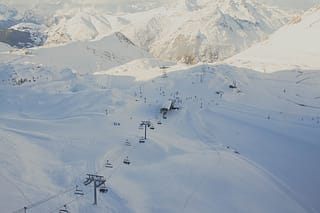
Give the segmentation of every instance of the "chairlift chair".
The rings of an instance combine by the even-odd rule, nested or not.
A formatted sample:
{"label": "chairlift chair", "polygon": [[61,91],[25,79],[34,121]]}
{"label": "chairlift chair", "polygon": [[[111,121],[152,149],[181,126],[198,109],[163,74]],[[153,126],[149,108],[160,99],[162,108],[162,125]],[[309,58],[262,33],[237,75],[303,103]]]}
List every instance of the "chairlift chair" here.
{"label": "chairlift chair", "polygon": [[107,193],[108,191],[108,189],[105,185],[104,183],[100,188],[99,191],[102,193]]}
{"label": "chairlift chair", "polygon": [[67,206],[66,205],[62,206],[64,207],[64,209],[60,209],[59,212],[60,213],[71,213],[67,210]]}
{"label": "chairlift chair", "polygon": [[129,158],[128,160],[128,155],[123,161],[123,163],[129,165],[130,163]]}
{"label": "chairlift chair", "polygon": [[78,188],[78,185],[76,185],[76,189],[74,193],[76,195],[78,195],[83,196],[84,194],[82,190]]}
{"label": "chairlift chair", "polygon": [[139,143],[145,143],[145,139],[144,138],[140,138],[139,141]]}
{"label": "chairlift chair", "polygon": [[105,167],[109,168],[113,168],[112,164],[108,161],[110,160],[107,160],[106,164],[105,162]]}
{"label": "chairlift chair", "polygon": [[141,130],[145,129],[143,127],[143,125],[139,125],[139,129]]}
{"label": "chairlift chair", "polygon": [[153,130],[156,128],[152,125],[150,125],[150,129]]}
{"label": "chairlift chair", "polygon": [[163,124],[162,123],[160,119],[157,123],[159,125]]}

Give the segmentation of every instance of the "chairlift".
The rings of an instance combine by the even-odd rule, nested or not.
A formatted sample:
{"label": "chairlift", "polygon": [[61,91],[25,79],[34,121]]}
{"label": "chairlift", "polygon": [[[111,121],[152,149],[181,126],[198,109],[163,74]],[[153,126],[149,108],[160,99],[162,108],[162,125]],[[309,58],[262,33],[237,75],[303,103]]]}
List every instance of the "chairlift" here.
{"label": "chairlift", "polygon": [[145,143],[145,139],[144,138],[140,138],[139,141],[139,143]]}
{"label": "chairlift", "polygon": [[143,125],[139,125],[139,129],[141,130],[145,129],[143,127]]}
{"label": "chairlift", "polygon": [[78,195],[83,196],[84,194],[82,190],[78,188],[78,185],[76,185],[76,189],[74,193],[76,195]]}
{"label": "chairlift", "polygon": [[112,164],[108,161],[110,160],[107,160],[106,164],[105,162],[105,167],[109,168],[113,168]]}
{"label": "chairlift", "polygon": [[152,125],[151,124],[149,128],[152,130],[154,130],[156,128]]}
{"label": "chairlift", "polygon": [[162,124],[161,120],[158,120],[157,124],[160,125]]}
{"label": "chairlift", "polygon": [[105,185],[104,183],[100,188],[99,191],[102,193],[107,193],[108,191],[108,189]]}
{"label": "chairlift", "polygon": [[131,146],[131,143],[128,141],[126,141],[125,144],[127,146]]}
{"label": "chairlift", "polygon": [[63,208],[65,209],[61,209],[60,208],[59,213],[70,213],[67,209],[67,205],[64,205]]}
{"label": "chairlift", "polygon": [[128,155],[123,161],[123,163],[129,165],[130,163],[129,158],[128,160]]}

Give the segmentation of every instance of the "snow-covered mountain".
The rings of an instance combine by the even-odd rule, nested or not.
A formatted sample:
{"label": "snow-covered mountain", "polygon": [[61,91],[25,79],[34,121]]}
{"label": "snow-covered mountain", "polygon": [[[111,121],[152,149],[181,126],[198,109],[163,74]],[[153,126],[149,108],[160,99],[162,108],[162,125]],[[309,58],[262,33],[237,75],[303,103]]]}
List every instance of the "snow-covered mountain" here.
{"label": "snow-covered mountain", "polygon": [[[64,45],[73,42],[97,40],[116,32],[121,32],[138,46],[146,50],[155,57],[166,60],[191,64],[199,62],[215,62],[229,57],[247,48],[256,42],[263,40],[272,32],[284,24],[288,14],[275,8],[268,7],[255,1],[243,0],[213,1],[204,0],[200,1],[193,1],[161,1],[156,4],[151,3],[142,9],[139,2],[131,3],[140,9],[136,10],[132,9],[129,13],[120,12],[114,13],[104,11],[105,5],[100,8],[86,6],[68,2],[63,3],[59,2],[40,5],[32,9],[26,10],[23,14],[9,13],[9,8],[5,8],[6,18],[15,17],[19,24],[10,27],[16,32],[26,36],[22,43],[15,39],[10,39],[7,43],[19,47],[26,47],[43,45],[48,46]],[[52,16],[43,15],[49,9]],[[7,37],[3,41],[8,41]]]}
{"label": "snow-covered mountain", "polygon": [[212,62],[226,58],[240,52],[255,43],[264,39],[272,32],[284,24],[287,20],[288,14],[278,9],[266,6],[255,1],[242,0],[214,1],[193,1],[181,1],[163,2],[155,7],[150,6],[151,9],[142,10],[134,13],[116,14],[107,14],[103,11],[92,8],[62,9],[57,11],[54,18],[54,24],[49,27],[47,44],[58,43],[64,43],[72,41],[87,40],[100,38],[114,31],[120,31],[132,40],[137,45],[147,50],[156,57],[167,60],[176,61],[192,64],[199,62]]}
{"label": "snow-covered mountain", "polygon": [[272,34],[268,40],[258,44],[228,60],[226,62],[239,66],[256,69],[265,72],[272,72],[281,70],[300,69],[318,70],[320,67],[319,53],[320,55],[320,44],[319,40],[320,34],[320,8],[316,7],[306,11],[303,15],[294,17],[290,22],[273,34]]}
{"label": "snow-covered mountain", "polygon": [[15,9],[2,4],[0,4],[0,28],[1,32],[0,37],[0,41],[8,44],[14,47],[19,48],[28,48],[36,46],[40,46],[43,45],[47,37],[45,31],[47,27],[42,23],[42,18],[34,14],[33,11],[26,11],[22,14]]}
{"label": "snow-covered mountain", "polygon": [[[59,45],[71,42],[93,40],[99,39],[114,32],[120,31],[136,44],[149,52],[154,56],[162,59],[192,64],[199,62],[213,62],[227,58],[249,47],[254,43],[264,40],[267,36],[286,22],[288,14],[278,9],[266,6],[254,0],[242,0],[210,1],[206,0],[196,1],[192,0],[182,1],[161,1],[157,3],[153,1],[143,5],[140,1],[134,2],[126,8],[118,8],[118,12],[103,10],[111,3],[101,4],[101,8],[79,5],[72,3],[57,3],[47,7],[54,8],[51,17],[42,18],[42,23],[48,27],[47,31],[39,33],[44,35],[46,45]],[[24,12],[24,20],[40,20],[41,9],[45,6]],[[122,11],[130,11],[125,13]]]}
{"label": "snow-covered mountain", "polygon": [[[228,42],[238,51],[246,45],[259,40],[282,24],[284,15],[277,10],[265,7],[252,1],[173,1],[135,0],[129,5],[122,5],[117,9],[115,1],[107,1],[114,6],[112,12],[100,13],[103,8],[87,7],[75,9],[76,1],[54,1],[29,12],[30,19],[10,26],[18,30],[29,29],[49,36],[44,46],[24,49],[17,49],[0,42],[0,212],[53,212],[101,213],[105,212],[122,213],[158,213],[203,212],[268,213],[272,212],[313,213],[320,212],[320,168],[318,164],[320,160],[320,74],[317,61],[307,57],[310,52],[319,58],[320,52],[306,43],[317,42],[319,13],[317,9],[313,9],[278,31],[269,39],[281,49],[274,48],[280,55],[283,39],[276,44],[277,37],[290,36],[282,30],[298,34],[292,37],[298,48],[304,55],[299,64],[309,63],[315,71],[306,66],[273,73],[256,72],[260,67],[259,63],[248,62],[249,69],[238,67],[234,58],[220,63],[190,65],[183,63],[164,62],[139,47],[144,45],[153,55],[152,46],[166,48],[169,59],[192,63],[203,59],[211,61],[202,48],[213,48],[207,39],[217,30],[216,41],[218,45]],[[95,174],[102,184],[97,189],[97,205],[92,205],[94,199],[93,184],[90,180]],[[38,12],[39,8],[53,15],[38,24]],[[266,48],[260,48],[260,57],[267,58],[269,53]],[[146,122],[146,141],[141,140],[145,133],[141,121]],[[269,63],[281,70],[283,64]],[[22,20],[18,13],[13,19]],[[223,54],[232,54],[227,48]],[[198,43],[192,43],[194,35]],[[244,61],[240,61],[240,65],[246,65]]]}
{"label": "snow-covered mountain", "polygon": [[20,63],[24,62],[25,63],[31,62],[37,64],[44,64],[49,66],[53,66],[61,68],[68,68],[72,69],[76,72],[84,74],[85,73],[92,73],[96,71],[101,71],[110,69],[110,68],[122,65],[134,60],[142,58],[151,58],[152,56],[147,52],[139,48],[120,32],[116,32],[96,41],[81,41],[65,44],[67,45],[55,46],[51,47],[47,46],[40,48],[25,50],[19,50],[8,52],[2,54],[4,59],[7,57],[10,58],[14,57],[18,59]]}
{"label": "snow-covered mountain", "polygon": [[[210,1],[193,1],[177,1],[176,5],[169,8],[163,7],[157,10],[150,11],[142,16],[138,23],[125,27],[123,32],[136,43],[150,51],[155,56],[164,59],[192,64],[199,62],[212,62],[226,58],[240,52],[253,44],[266,38],[270,33],[284,24],[286,20],[286,14],[278,9],[267,7],[257,2],[244,0]],[[126,17],[128,21],[139,19],[137,13]]]}
{"label": "snow-covered mountain", "polygon": [[46,44],[63,44],[74,41],[81,41],[92,40],[98,38],[100,38],[113,32],[112,29],[111,24],[104,14],[99,14],[94,10],[86,9],[82,10],[76,9],[72,9],[67,11],[63,10],[60,15],[59,12],[55,14],[54,21],[53,25],[50,26],[47,33],[48,37]]}

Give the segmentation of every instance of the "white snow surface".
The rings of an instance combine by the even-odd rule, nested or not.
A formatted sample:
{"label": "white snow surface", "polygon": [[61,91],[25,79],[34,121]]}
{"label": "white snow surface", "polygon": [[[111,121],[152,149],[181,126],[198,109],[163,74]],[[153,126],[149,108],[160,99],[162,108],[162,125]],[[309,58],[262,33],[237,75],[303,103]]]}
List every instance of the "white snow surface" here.
{"label": "white snow surface", "polygon": [[[282,70],[282,64],[270,64],[277,67],[278,72],[268,73],[257,72],[259,66],[255,63],[249,68],[241,68],[230,62],[189,66],[158,60],[139,48],[121,33],[114,32],[102,37],[84,41],[75,41],[65,44],[18,50],[0,44],[0,212],[23,212],[26,206],[28,213],[57,212],[65,207],[71,212],[85,213],[120,212],[154,213],[170,212],[241,212],[246,213],[267,212],[300,212],[313,213],[320,212],[320,168],[317,164],[320,160],[320,74],[319,69],[311,70],[304,66]],[[93,184],[83,185],[88,173],[105,176],[108,193],[98,193],[97,205],[93,205]],[[138,143],[145,132],[137,127],[143,119],[151,121],[155,129],[147,129],[147,139],[145,143]],[[164,119],[159,110],[171,98],[179,109],[169,111]],[[208,1],[187,1],[191,13],[198,11],[198,6]],[[75,195],[76,184],[84,192],[84,196]],[[128,19],[123,16],[116,19],[119,23],[127,24]],[[122,164],[126,156],[131,161],[130,165]],[[112,163],[113,168],[104,167],[107,160]],[[310,66],[316,67],[316,61],[310,61]],[[304,27],[301,32],[310,29]]]}
{"label": "white snow surface", "polygon": [[[117,73],[115,66],[110,72],[102,71],[95,75],[72,68],[55,66],[48,59],[40,62],[30,60],[43,50],[34,48],[31,55],[16,51],[2,52],[0,72],[1,87],[0,106],[0,162],[1,212],[23,212],[23,207],[27,206],[29,212],[58,212],[65,203],[71,212],[210,212],[214,209],[221,212],[318,212],[320,208],[318,201],[320,178],[319,162],[320,110],[319,84],[320,72],[300,71],[288,71],[271,74],[265,74],[226,65],[198,65],[191,67],[184,65],[163,64],[152,59],[137,59],[129,62],[127,76],[124,68],[126,61],[120,66]],[[98,193],[98,206],[93,205],[93,185],[82,185],[87,173],[106,176],[107,194]],[[164,120],[159,113],[160,107],[170,98],[176,99],[181,109],[169,112]],[[137,127],[142,120],[151,120],[156,130],[148,129],[146,144],[137,142],[144,132]],[[45,50],[50,53],[56,64],[65,63],[53,47]],[[73,194],[77,184],[86,195],[78,197]],[[91,59],[78,53],[78,61],[86,61],[90,64]],[[114,165],[111,170],[103,166],[108,159]],[[121,162],[128,155],[131,165],[126,165]],[[235,80],[237,88],[228,88]],[[124,145],[127,139],[132,146]],[[146,66],[149,72],[142,71]],[[163,67],[156,68],[157,63]],[[157,124],[160,119],[162,124]]]}
{"label": "white snow surface", "polygon": [[227,60],[227,62],[241,67],[252,68],[264,72],[272,72],[280,70],[301,69],[317,70],[320,69],[320,62],[319,58],[320,44],[319,40],[320,32],[320,8],[316,7],[309,10],[302,15],[294,18],[286,25],[270,36],[269,39],[252,47],[245,51]]}

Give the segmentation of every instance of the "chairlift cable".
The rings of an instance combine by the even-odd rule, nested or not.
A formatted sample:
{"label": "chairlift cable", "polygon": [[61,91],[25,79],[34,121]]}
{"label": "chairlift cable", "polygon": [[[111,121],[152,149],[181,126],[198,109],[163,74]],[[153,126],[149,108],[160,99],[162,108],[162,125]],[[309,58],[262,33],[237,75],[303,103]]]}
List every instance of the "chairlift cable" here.
{"label": "chairlift cable", "polygon": [[[72,191],[73,189],[74,191],[74,186],[71,187],[63,191],[57,193],[53,195],[33,203],[31,201],[30,203],[27,207],[26,205],[25,207],[20,209],[13,212],[14,213],[24,212],[26,206],[27,209],[31,209],[38,206],[43,204],[60,196],[67,193]],[[80,175],[82,175],[86,172],[82,172],[76,177],[80,177]]]}
{"label": "chairlift cable", "polygon": [[[30,209],[43,204],[62,195],[74,190],[74,187],[70,187],[70,188],[64,191],[58,193],[46,198],[39,201],[33,203],[29,200],[27,198],[23,193],[22,190],[17,189],[21,192],[24,197],[29,203],[29,205],[25,207],[28,209]],[[135,149],[138,143],[136,143],[132,146],[130,146],[130,150],[128,151],[125,150],[125,148],[123,148],[120,150],[120,154],[118,158],[116,159],[119,160],[123,156],[125,156],[121,154],[125,154],[127,156]],[[123,163],[123,161],[119,161],[119,162],[113,171],[113,173],[108,176],[107,179],[110,180],[110,179],[117,171],[121,166]],[[76,198],[69,202],[61,206],[60,206],[52,211],[50,213],[54,212],[58,210],[66,205],[70,204],[82,197],[84,196],[77,196]],[[26,209],[24,208],[18,210],[13,212],[13,213],[17,213],[22,212]],[[75,177],[79,178],[84,174],[87,172],[81,172],[80,174]],[[101,172],[103,168],[103,166],[101,166],[98,171]],[[0,174],[0,175],[5,178],[2,174]],[[121,151],[127,151],[125,152],[121,153],[123,152]]]}
{"label": "chairlift cable", "polygon": [[61,205],[58,207],[47,213],[53,213],[57,211],[67,205],[69,205],[74,202],[83,197],[84,196],[79,196],[75,198],[68,202],[63,204],[64,205]]}
{"label": "chairlift cable", "polygon": [[4,175],[0,173],[1,178],[2,177],[13,186],[14,186],[15,189],[21,194],[25,201],[27,201],[30,205],[31,203],[30,199],[26,196],[22,189],[19,187],[8,178]]}

